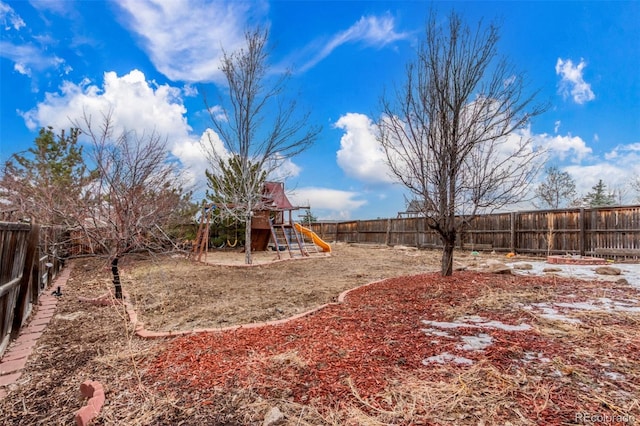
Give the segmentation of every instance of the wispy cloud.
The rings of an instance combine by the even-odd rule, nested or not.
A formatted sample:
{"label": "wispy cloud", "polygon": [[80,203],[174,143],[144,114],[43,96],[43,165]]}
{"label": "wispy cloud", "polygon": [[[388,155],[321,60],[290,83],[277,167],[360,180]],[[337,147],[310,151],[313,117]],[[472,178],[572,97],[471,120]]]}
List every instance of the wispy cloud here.
{"label": "wispy cloud", "polygon": [[33,35],[31,31],[20,31],[27,26],[25,22],[7,3],[0,1],[0,21],[4,28],[3,38],[0,42],[0,57],[7,59],[13,63],[13,67],[16,72],[32,79],[32,91],[37,91],[38,74],[44,71],[59,70],[66,75],[71,69],[62,58],[51,52],[48,47],[56,42],[51,37],[41,34]]}
{"label": "wispy cloud", "polygon": [[595,95],[591,89],[591,85],[584,80],[583,71],[586,66],[586,64],[582,58],[576,66],[571,59],[562,60],[563,58],[558,58],[555,69],[557,74],[561,77],[559,85],[559,91],[565,99],[570,96],[576,104],[583,104],[595,99]]}
{"label": "wispy cloud", "polygon": [[26,25],[22,18],[7,4],[0,1],[0,20],[5,30],[19,30]]}
{"label": "wispy cloud", "polygon": [[140,37],[142,46],[157,69],[171,80],[189,82],[220,82],[225,81],[219,69],[223,49],[230,52],[244,46],[244,31],[253,20],[258,24],[265,20],[267,6],[265,2],[220,1],[208,2],[193,0],[163,2],[155,0],[124,0],[117,3],[124,12],[123,18],[126,26]]}
{"label": "wispy cloud", "polygon": [[33,70],[38,71],[42,71],[51,68],[56,68],[64,64],[64,60],[54,55],[49,55],[43,52],[40,48],[29,44],[19,45],[4,41],[0,41],[0,56],[8,59],[14,63],[14,69],[21,74],[31,77]]}
{"label": "wispy cloud", "polygon": [[395,19],[389,14],[382,16],[363,16],[354,24],[346,30],[338,33],[329,39],[299,70],[303,72],[311,68],[328,56],[337,48],[347,43],[361,42],[374,47],[383,47],[396,41],[409,38],[408,33],[397,32],[395,28]]}

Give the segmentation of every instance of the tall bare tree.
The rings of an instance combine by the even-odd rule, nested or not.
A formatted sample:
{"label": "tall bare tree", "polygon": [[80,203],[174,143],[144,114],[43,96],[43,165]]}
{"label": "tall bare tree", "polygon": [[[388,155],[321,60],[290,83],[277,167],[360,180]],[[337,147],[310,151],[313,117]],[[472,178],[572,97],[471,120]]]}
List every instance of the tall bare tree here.
{"label": "tall bare tree", "polygon": [[[300,113],[295,99],[286,99],[284,92],[291,73],[271,78],[269,65],[268,34],[268,30],[256,29],[245,34],[246,46],[232,53],[224,52],[221,62],[221,69],[227,81],[226,96],[221,98],[219,108],[213,108],[205,101],[209,110],[214,131],[220,139],[210,137],[203,147],[208,155],[210,169],[208,173],[209,185],[216,193],[215,201],[226,200],[217,206],[223,214],[245,223],[245,263],[251,264],[251,219],[253,211],[262,207],[264,198],[263,187],[265,177],[276,170],[287,160],[308,148],[316,140],[321,128],[309,125],[309,113]],[[237,185],[228,186],[229,181],[237,182]],[[227,176],[231,171],[235,176]]]}
{"label": "tall bare tree", "polygon": [[97,166],[97,179],[88,191],[92,196],[92,202],[84,204],[84,219],[79,225],[87,238],[110,254],[116,287],[116,297],[121,297],[117,267],[119,257],[125,253],[140,250],[158,251],[169,242],[165,229],[176,222],[181,214],[188,211],[190,193],[186,192],[180,182],[178,164],[169,158],[166,140],[153,131],[140,135],[127,130],[116,135],[111,113],[106,113],[97,127],[86,114],[81,123],[76,123],[92,141],[91,161]]}
{"label": "tall bare tree", "polygon": [[383,115],[379,123],[379,139],[393,174],[420,202],[427,225],[438,233],[443,243],[441,274],[451,276],[453,269],[453,254],[456,237],[466,222],[481,210],[487,212],[522,199],[539,168],[540,151],[536,151],[524,130],[531,118],[545,111],[545,106],[534,104],[535,93],[525,94],[525,79],[504,59],[497,57],[498,30],[495,25],[483,26],[482,21],[475,29],[465,25],[457,13],[452,12],[445,28],[434,12],[427,20],[425,38],[417,48],[417,59],[406,67],[406,83],[394,91],[393,96],[383,95],[381,101]]}
{"label": "tall bare tree", "polygon": [[574,202],[577,195],[575,181],[568,172],[561,172],[556,166],[551,166],[546,169],[546,179],[536,187],[535,192],[536,197],[541,200],[544,206],[549,208],[556,209],[570,204]]}
{"label": "tall bare tree", "polygon": [[632,181],[631,184],[631,188],[635,191],[636,195],[635,201],[640,203],[640,176],[636,175]]}

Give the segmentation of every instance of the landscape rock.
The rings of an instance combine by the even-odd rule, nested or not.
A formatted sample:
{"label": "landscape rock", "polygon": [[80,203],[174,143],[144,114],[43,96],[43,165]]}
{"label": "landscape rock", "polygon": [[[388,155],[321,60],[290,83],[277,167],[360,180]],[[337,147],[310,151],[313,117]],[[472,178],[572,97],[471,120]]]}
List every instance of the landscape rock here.
{"label": "landscape rock", "polygon": [[264,419],[262,426],[277,426],[283,424],[285,420],[285,416],[278,407],[272,407],[267,414]]}
{"label": "landscape rock", "polygon": [[605,275],[620,275],[622,271],[618,268],[610,266],[603,266],[601,267],[597,267],[595,270],[596,274]]}
{"label": "landscape rock", "polygon": [[616,284],[623,285],[629,285],[629,283],[627,279],[623,278],[620,278],[616,280]]}
{"label": "landscape rock", "polygon": [[528,263],[520,263],[516,264],[513,264],[513,269],[522,270],[531,270],[533,269],[533,265]]}
{"label": "landscape rock", "polygon": [[488,266],[488,272],[495,274],[512,274],[512,270],[511,269],[508,265],[501,263],[493,263],[489,265]]}
{"label": "landscape rock", "polygon": [[549,273],[562,272],[562,268],[554,267],[546,267],[548,268],[544,268],[543,271],[545,273]]}

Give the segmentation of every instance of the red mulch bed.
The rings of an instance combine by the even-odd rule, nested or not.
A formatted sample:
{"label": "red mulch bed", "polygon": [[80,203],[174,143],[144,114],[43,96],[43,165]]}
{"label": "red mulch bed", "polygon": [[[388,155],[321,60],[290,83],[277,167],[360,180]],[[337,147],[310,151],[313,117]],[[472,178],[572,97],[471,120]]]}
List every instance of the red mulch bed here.
{"label": "red mulch bed", "polygon": [[[587,297],[594,289],[577,289],[576,281],[547,277],[521,277],[462,272],[446,278],[433,274],[396,278],[356,289],[349,294],[344,304],[330,306],[312,315],[280,325],[229,332],[197,334],[177,338],[169,342],[167,349],[147,366],[146,381],[169,391],[176,388],[193,389],[194,398],[205,404],[216,388],[233,386],[250,387],[266,398],[286,398],[301,403],[335,407],[355,399],[349,380],[361,397],[383,409],[388,408],[388,402],[379,397],[394,380],[401,380],[404,375],[433,380],[433,375],[441,375],[440,380],[451,380],[470,367],[463,365],[447,365],[447,372],[423,364],[423,359],[445,352],[488,363],[500,371],[508,372],[522,364],[523,352],[534,352],[561,359],[575,368],[587,367],[584,360],[576,358],[570,341],[550,338],[534,329],[516,332],[493,329],[481,330],[493,338],[494,343],[483,351],[466,351],[459,349],[459,339],[442,339],[437,343],[422,330],[427,327],[421,320],[453,321],[452,312],[463,313],[468,306],[468,313],[512,325],[535,322],[535,317],[518,307],[501,311],[476,309],[471,303],[487,289],[512,289],[519,286],[543,290],[553,286],[556,301],[569,294]],[[560,378],[549,376],[542,379],[553,393],[552,402],[545,405],[534,395],[517,391],[510,396],[518,403],[520,412],[528,419],[539,424],[563,424],[574,421],[576,411],[602,412],[601,403],[594,398],[592,404],[579,396],[579,387],[564,384]],[[637,362],[640,356],[640,340],[634,339],[618,349]],[[470,334],[464,327],[448,330],[453,335]]]}

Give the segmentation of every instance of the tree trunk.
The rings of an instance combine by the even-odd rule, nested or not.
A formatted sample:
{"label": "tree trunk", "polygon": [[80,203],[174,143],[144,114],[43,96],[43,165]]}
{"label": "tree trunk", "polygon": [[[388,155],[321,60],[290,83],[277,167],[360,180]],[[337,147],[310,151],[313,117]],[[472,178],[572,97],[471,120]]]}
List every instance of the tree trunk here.
{"label": "tree trunk", "polygon": [[251,230],[252,216],[247,214],[247,216],[245,227],[245,244],[244,248],[245,252],[245,264],[252,264],[252,257],[251,238],[252,238],[251,234]]}
{"label": "tree trunk", "polygon": [[118,264],[118,256],[115,256],[112,261],[112,268],[113,282],[115,289],[115,298],[117,299],[121,299],[123,298],[122,293],[122,289],[119,275]]}
{"label": "tree trunk", "polygon": [[447,238],[447,242],[443,237],[444,246],[442,250],[442,266],[440,271],[443,277],[447,277],[453,275],[453,250],[455,246],[455,235],[453,239]]}

